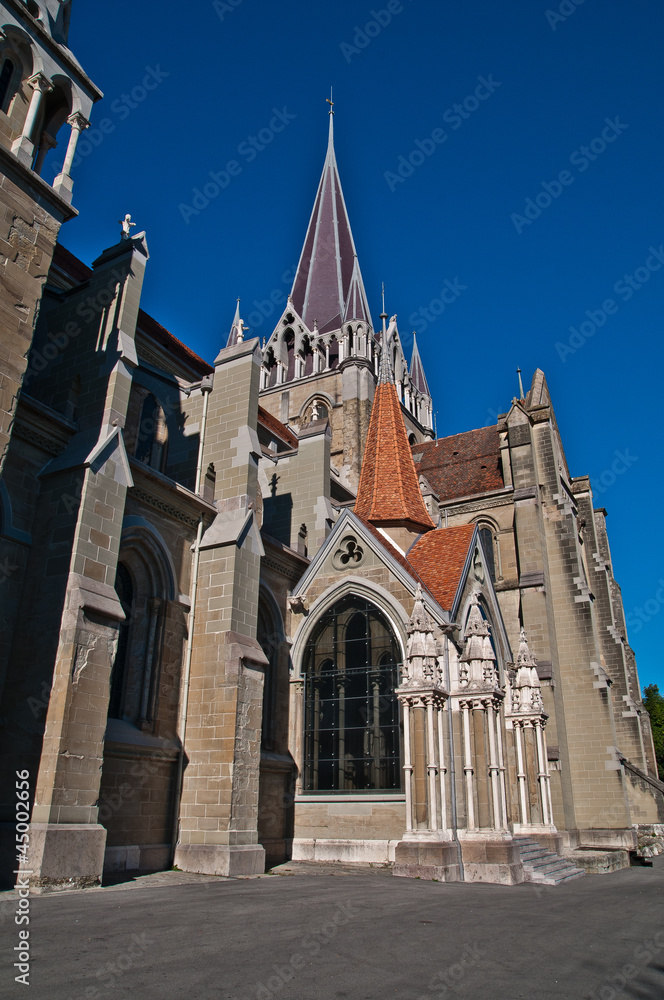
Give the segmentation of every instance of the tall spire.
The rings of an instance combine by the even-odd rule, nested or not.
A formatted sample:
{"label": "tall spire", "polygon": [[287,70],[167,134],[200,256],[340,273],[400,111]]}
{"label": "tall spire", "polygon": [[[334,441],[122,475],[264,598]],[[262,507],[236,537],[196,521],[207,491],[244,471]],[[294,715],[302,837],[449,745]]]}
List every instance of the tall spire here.
{"label": "tall spire", "polygon": [[328,99],[330,105],[328,146],[322,174],[291,293],[294,307],[311,330],[316,317],[319,331],[325,333],[340,328],[343,321],[356,319],[371,323],[367,301],[340,181],[334,147],[333,111],[332,102]]}
{"label": "tall spire", "polygon": [[435,528],[423,501],[394,381],[390,357],[388,330],[383,339],[378,385],[375,392],[354,513],[378,526],[400,526],[419,533]]}
{"label": "tall spire", "polygon": [[418,348],[415,333],[413,333],[413,348],[410,367],[411,380],[420,393],[427,396],[431,396]]}

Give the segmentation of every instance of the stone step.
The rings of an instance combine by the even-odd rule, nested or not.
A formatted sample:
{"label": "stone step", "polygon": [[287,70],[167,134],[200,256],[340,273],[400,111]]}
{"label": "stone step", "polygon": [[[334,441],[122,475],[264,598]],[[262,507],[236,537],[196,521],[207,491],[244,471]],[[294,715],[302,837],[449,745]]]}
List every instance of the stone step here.
{"label": "stone step", "polygon": [[577,867],[567,859],[544,847],[532,838],[521,836],[514,838],[517,844],[524,871],[525,880],[532,883],[540,884],[557,885],[585,875],[585,871]]}

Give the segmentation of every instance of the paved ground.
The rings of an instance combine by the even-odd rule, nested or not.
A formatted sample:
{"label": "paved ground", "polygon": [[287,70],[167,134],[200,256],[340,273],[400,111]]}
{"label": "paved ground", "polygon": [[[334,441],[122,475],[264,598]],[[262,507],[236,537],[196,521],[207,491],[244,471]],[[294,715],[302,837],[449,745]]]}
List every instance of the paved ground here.
{"label": "paved ground", "polygon": [[348,867],[326,866],[329,872],[311,878],[310,866],[282,865],[280,874],[241,880],[166,873],[103,889],[36,897],[30,899],[30,941],[32,957],[29,992],[14,980],[11,954],[20,930],[13,922],[17,899],[7,893],[0,896],[0,918],[4,961],[0,973],[0,998],[25,995],[33,1000],[180,1000],[391,1000],[430,1000],[461,997],[476,1000],[558,1000],[570,998],[663,1000],[664,994],[663,856],[650,868],[636,868],[602,876],[589,876],[558,887],[443,884],[387,877],[381,869],[347,873]]}

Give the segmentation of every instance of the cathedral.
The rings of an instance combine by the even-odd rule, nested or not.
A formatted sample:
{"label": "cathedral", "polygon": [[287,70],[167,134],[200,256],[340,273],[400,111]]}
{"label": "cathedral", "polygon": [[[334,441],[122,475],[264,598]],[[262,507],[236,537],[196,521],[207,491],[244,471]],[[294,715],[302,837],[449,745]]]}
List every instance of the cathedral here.
{"label": "cathedral", "polygon": [[[202,359],[140,307],[143,278],[150,261],[147,238],[125,219],[120,240],[89,262],[78,260],[59,241],[60,226],[75,215],[71,171],[78,139],[100,94],[67,47],[70,0],[2,0],[0,30],[0,169],[2,196],[0,342],[0,862],[5,885],[15,877],[18,828],[25,829],[18,857],[34,891],[99,885],[105,874],[179,869],[228,876],[257,875],[288,859],[390,865],[394,875],[451,881],[559,883],[591,871],[624,867],[637,857],[645,836],[664,832],[664,797],[609,548],[605,508],[595,507],[589,478],[569,471],[545,376],[541,369],[491,426],[437,439],[432,398],[417,342],[407,359],[395,315],[372,319],[335,158],[333,109],[323,167],[290,296],[270,337],[260,343],[245,326],[239,305],[214,362]],[[53,185],[41,175],[44,157],[58,143],[67,151]],[[29,823],[17,824],[16,774],[27,774]]]}

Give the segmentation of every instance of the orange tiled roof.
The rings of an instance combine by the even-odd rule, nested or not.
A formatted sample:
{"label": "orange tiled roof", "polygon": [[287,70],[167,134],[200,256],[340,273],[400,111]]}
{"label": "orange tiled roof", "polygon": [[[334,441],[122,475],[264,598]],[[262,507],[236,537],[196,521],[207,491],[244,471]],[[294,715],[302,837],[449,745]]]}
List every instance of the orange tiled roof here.
{"label": "orange tiled roof", "polygon": [[423,455],[416,463],[416,473],[424,475],[442,502],[460,497],[494,491],[504,487],[500,456],[499,438],[496,425],[465,432],[432,442],[414,445],[412,449],[413,455]]}
{"label": "orange tiled roof", "polygon": [[476,528],[474,524],[437,529],[423,536],[413,545],[408,554],[408,560],[425,583],[430,592],[445,610],[451,609],[459,584],[471,541]]}
{"label": "orange tiled roof", "polygon": [[409,560],[409,557],[405,557],[376,527],[364,518],[360,517],[359,519],[367,529],[389,553],[392,557],[408,574],[414,581],[421,584],[424,590],[428,592],[433,599],[437,600],[434,594],[428,587],[425,581],[418,572]]}
{"label": "orange tiled roof", "polygon": [[402,525],[417,531],[428,531],[433,525],[422,498],[395,386],[392,381],[381,381],[376,388],[364,456],[355,510],[359,516],[376,524],[391,525]]}
{"label": "orange tiled roof", "polygon": [[293,449],[298,449],[298,440],[295,434],[280,421],[260,405],[258,408],[258,422],[264,426],[267,430],[274,434],[284,443]]}

